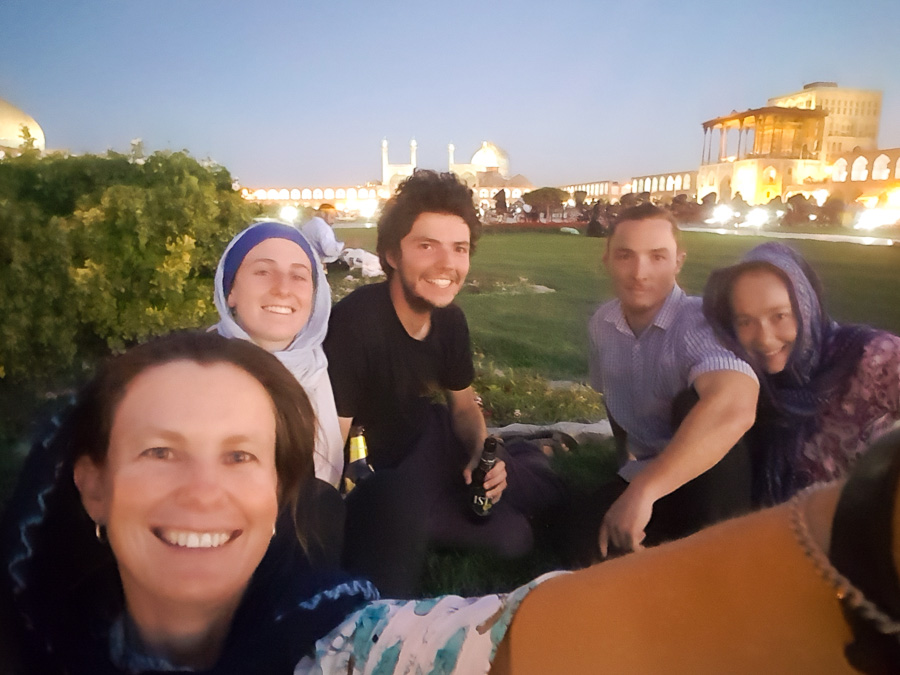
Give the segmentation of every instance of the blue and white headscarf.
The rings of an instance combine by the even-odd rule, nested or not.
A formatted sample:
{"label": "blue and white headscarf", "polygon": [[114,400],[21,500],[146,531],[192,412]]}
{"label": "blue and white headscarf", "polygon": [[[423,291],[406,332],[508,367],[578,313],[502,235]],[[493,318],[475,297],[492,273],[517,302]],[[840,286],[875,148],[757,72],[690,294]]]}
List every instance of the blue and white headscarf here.
{"label": "blue and white headscarf", "polygon": [[301,384],[305,386],[327,368],[327,360],[321,346],[326,334],[330,315],[331,301],[330,289],[322,271],[320,261],[304,237],[296,228],[276,222],[264,222],[251,225],[233,238],[220,260],[216,272],[214,298],[221,320],[214,326],[218,333],[226,337],[254,341],[237,322],[228,303],[228,296],[241,263],[248,253],[257,245],[270,238],[282,238],[298,244],[310,258],[314,285],[313,305],[308,322],[285,350],[274,352],[275,356],[292,372]]}

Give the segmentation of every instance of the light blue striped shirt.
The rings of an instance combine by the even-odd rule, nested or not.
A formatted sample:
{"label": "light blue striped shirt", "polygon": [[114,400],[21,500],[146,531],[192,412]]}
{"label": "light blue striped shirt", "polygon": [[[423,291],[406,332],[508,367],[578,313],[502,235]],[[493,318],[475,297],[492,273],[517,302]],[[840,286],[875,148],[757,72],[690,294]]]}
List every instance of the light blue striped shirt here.
{"label": "light blue striped shirt", "polygon": [[629,481],[667,446],[675,431],[671,424],[671,408],[674,398],[693,383],[700,374],[714,371],[731,370],[744,373],[756,380],[752,368],[729,350],[720,345],[702,313],[702,299],[689,296],[676,284],[653,321],[637,338],[625,320],[619,299],[607,302],[598,309],[589,322],[591,386],[603,394],[607,411],[628,434],[628,450],[632,458],[618,472],[624,478]]}

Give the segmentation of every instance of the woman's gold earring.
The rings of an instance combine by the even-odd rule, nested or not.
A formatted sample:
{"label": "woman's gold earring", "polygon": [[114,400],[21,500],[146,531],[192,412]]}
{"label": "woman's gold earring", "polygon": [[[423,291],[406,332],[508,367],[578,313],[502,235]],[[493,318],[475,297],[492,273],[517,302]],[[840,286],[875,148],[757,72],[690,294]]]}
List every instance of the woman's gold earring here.
{"label": "woman's gold earring", "polygon": [[103,526],[99,523],[95,523],[95,536],[97,540],[101,543],[106,543],[106,538],[103,531]]}

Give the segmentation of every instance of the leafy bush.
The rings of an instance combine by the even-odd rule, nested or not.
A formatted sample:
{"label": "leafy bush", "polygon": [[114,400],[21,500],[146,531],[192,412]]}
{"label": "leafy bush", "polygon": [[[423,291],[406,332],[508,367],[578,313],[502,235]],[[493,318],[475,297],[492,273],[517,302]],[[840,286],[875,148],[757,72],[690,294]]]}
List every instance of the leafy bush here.
{"label": "leafy bush", "polygon": [[106,156],[25,155],[0,160],[0,310],[0,401],[15,400],[17,405],[0,407],[0,434],[21,435],[34,412],[34,400],[72,385],[93,369],[97,359],[150,336],[213,323],[216,314],[212,301],[214,267],[228,240],[251,220],[256,209],[240,198],[226,169],[201,163],[184,153],[158,152],[145,159],[110,153]]}

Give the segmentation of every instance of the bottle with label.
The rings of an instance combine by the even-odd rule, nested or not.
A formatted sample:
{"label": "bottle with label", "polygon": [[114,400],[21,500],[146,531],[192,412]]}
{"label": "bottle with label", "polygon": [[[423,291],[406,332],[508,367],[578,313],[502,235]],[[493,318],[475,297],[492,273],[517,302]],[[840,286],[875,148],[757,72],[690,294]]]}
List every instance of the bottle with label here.
{"label": "bottle with label", "polygon": [[472,473],[472,481],[469,487],[470,491],[470,506],[473,513],[480,518],[485,518],[490,515],[494,502],[486,496],[486,491],[484,487],[484,481],[487,474],[495,464],[497,460],[496,454],[498,445],[503,442],[495,436],[488,436],[485,440],[479,464]]}
{"label": "bottle with label", "polygon": [[367,446],[364,434],[364,427],[358,426],[351,429],[351,435],[349,439],[349,455],[347,465],[344,470],[343,481],[343,494],[349,494],[359,482],[374,472],[368,462]]}

